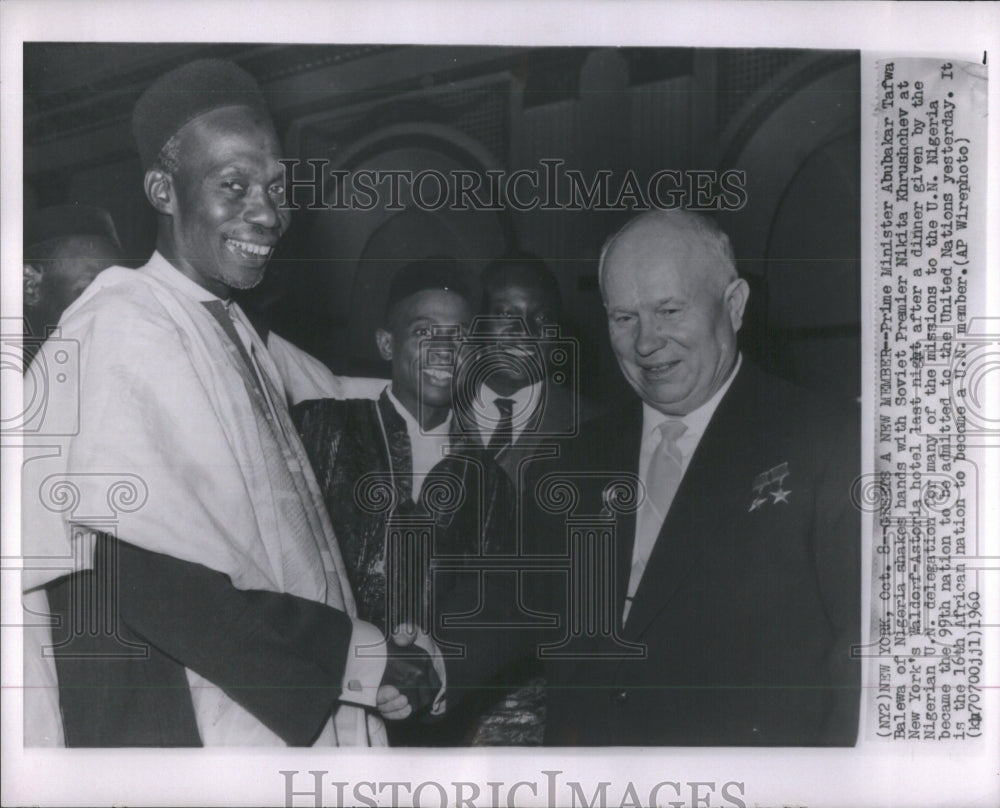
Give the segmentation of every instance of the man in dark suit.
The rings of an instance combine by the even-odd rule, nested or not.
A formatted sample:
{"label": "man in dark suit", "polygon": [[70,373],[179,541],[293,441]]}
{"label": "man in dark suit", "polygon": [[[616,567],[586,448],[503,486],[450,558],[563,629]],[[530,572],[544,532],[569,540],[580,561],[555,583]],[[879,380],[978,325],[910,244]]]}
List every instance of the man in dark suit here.
{"label": "man in dark suit", "polygon": [[[560,331],[562,304],[558,281],[538,255],[514,250],[490,262],[481,277],[483,292],[480,314],[473,325],[472,348],[459,367],[456,388],[455,431],[466,439],[485,448],[519,490],[524,476],[535,458],[552,456],[563,442],[577,434],[581,422],[596,415],[596,408],[579,394],[574,352],[566,350],[567,341]],[[530,651],[538,625],[521,631],[527,652],[511,674],[512,679],[526,683],[482,721],[473,742],[478,745],[540,744],[542,732],[533,718],[544,711],[545,689],[540,663]],[[529,581],[517,575],[515,598],[519,600]],[[523,728],[521,732],[511,733],[511,726]]]}
{"label": "man in dark suit", "polygon": [[517,250],[494,260],[482,274],[483,297],[480,314],[473,326],[473,340],[480,346],[475,358],[464,363],[465,375],[457,383],[456,426],[459,433],[485,445],[513,482],[517,485],[519,468],[559,440],[575,435],[581,422],[596,415],[596,407],[579,394],[572,353],[564,350],[567,341],[561,333],[561,298],[557,279],[537,255]]}
{"label": "man in dark suit", "polygon": [[[556,462],[540,464],[539,471],[564,476],[577,490],[572,516],[604,514],[614,529],[606,566],[607,622],[580,622],[577,612],[567,613],[568,643],[548,651],[550,688],[546,743],[557,745],[854,745],[857,731],[860,670],[850,651],[860,638],[860,520],[849,494],[859,463],[858,418],[853,406],[829,403],[759,370],[740,354],[736,343],[749,288],[737,275],[729,240],[713,223],[684,211],[642,213],[607,241],[601,256],[600,279],[612,346],[624,375],[640,398],[587,425]],[[574,557],[572,525],[550,505],[538,518],[553,553]],[[608,494],[614,481],[639,481],[634,505]],[[599,603],[602,592],[589,592],[584,607]],[[559,590],[557,599],[573,602]]]}

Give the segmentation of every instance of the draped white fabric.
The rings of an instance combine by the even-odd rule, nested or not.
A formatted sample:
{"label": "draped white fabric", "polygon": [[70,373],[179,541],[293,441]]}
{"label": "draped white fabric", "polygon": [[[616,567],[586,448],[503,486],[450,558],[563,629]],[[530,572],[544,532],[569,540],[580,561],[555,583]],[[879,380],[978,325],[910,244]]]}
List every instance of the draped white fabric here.
{"label": "draped white fabric", "polygon": [[[114,533],[134,545],[226,573],[237,588],[288,592],[354,614],[355,608],[337,542],[308,460],[284,405],[276,408],[279,429],[260,429],[259,405],[247,388],[234,346],[213,316],[185,288],[166,281],[178,272],[157,254],[139,271],[114,267],[103,272],[61,318],[59,338],[45,343],[38,359],[47,370],[59,367],[57,350],[79,351],[79,361],[68,384],[49,384],[48,399],[29,426],[23,478],[22,519],[25,555],[51,560],[23,573],[25,591],[65,574],[73,557],[88,567],[91,554],[72,547],[73,524]],[[280,743],[279,739],[212,685],[195,700],[200,725],[210,719],[217,732],[203,741],[229,743],[236,735],[251,743]],[[344,705],[338,713],[356,712],[349,726],[323,732],[326,742],[364,742],[370,735],[359,709]],[[285,385],[264,344],[250,328],[254,352],[262,372],[277,391]],[[190,684],[206,685],[194,673]]]}

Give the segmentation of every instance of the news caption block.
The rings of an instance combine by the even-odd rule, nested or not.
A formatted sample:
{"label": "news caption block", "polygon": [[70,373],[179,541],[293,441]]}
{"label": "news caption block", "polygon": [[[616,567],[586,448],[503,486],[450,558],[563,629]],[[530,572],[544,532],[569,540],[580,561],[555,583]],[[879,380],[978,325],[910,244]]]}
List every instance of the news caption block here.
{"label": "news caption block", "polygon": [[862,482],[861,505],[873,513],[870,644],[860,652],[870,658],[868,688],[869,739],[896,741],[959,741],[978,738],[983,734],[984,635],[983,582],[1000,564],[986,555],[979,519],[985,486],[982,474],[984,452],[1000,447],[1000,423],[987,411],[986,376],[1000,361],[1000,320],[985,318],[986,258],[987,90],[985,65],[923,58],[876,61],[876,107],[871,112],[875,129],[873,310],[874,318],[875,476]]}

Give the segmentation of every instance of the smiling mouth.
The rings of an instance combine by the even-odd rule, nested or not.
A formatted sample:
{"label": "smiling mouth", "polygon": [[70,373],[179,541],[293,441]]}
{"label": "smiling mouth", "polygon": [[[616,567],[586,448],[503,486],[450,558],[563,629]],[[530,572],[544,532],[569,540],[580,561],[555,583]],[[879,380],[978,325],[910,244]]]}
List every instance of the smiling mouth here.
{"label": "smiling mouth", "polygon": [[453,372],[451,369],[437,368],[426,368],[422,372],[431,379],[437,382],[449,382],[453,377]]}
{"label": "smiling mouth", "polygon": [[225,238],[225,242],[228,248],[242,258],[254,261],[261,261],[269,258],[274,249],[273,246],[264,245],[230,238]]}
{"label": "smiling mouth", "polygon": [[680,364],[680,360],[673,360],[675,361],[660,363],[655,365],[641,366],[642,371],[645,376],[653,378],[662,378],[668,376],[674,368]]}

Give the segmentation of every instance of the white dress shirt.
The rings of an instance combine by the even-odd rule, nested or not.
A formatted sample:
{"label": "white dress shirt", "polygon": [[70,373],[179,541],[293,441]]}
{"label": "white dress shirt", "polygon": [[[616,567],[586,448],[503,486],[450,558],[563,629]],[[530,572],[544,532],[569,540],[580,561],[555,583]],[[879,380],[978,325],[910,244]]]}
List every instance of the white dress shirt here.
{"label": "white dress shirt", "polygon": [[386,389],[390,401],[405,423],[410,442],[412,469],[412,495],[414,502],[418,500],[424,482],[431,469],[443,459],[450,442],[450,430],[452,413],[450,412],[442,424],[432,429],[423,429],[410,412],[399,401],[394,395],[390,384]]}

